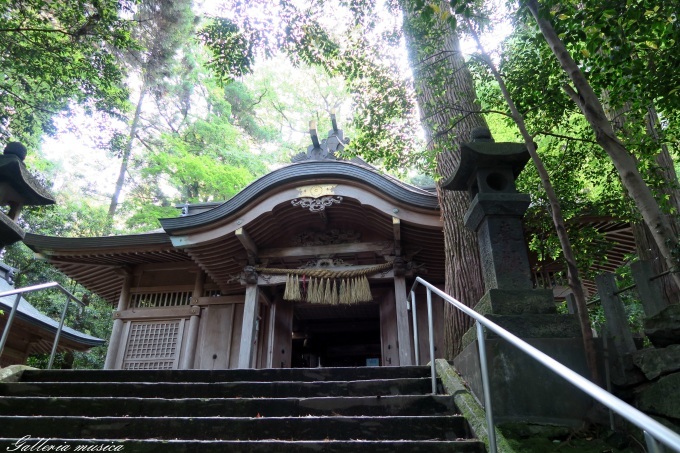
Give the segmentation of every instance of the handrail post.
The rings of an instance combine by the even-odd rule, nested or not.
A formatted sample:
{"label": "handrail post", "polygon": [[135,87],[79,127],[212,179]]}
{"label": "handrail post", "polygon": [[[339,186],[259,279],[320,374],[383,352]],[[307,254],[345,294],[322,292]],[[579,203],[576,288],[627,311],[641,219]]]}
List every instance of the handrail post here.
{"label": "handrail post", "polygon": [[68,308],[71,300],[70,296],[67,295],[66,299],[66,303],[63,310],[58,328],[56,333],[55,338],[50,357],[47,368],[49,371],[52,367],[58,346],[58,344],[63,327]]}
{"label": "handrail post", "polygon": [[479,356],[482,379],[483,391],[488,432],[489,446],[490,453],[497,453],[497,448],[491,398],[486,349],[484,331],[484,327],[479,321],[475,321],[479,348]]}
{"label": "handrail post", "polygon": [[427,291],[427,298],[428,320],[429,340],[430,358],[431,370],[432,390],[432,394],[437,394],[436,381],[435,356],[434,351],[434,336],[432,308],[432,295],[431,290],[428,286]]}
{"label": "handrail post", "polygon": [[647,447],[647,452],[650,453],[663,453],[664,450],[662,446],[660,446],[656,439],[652,436],[645,430],[643,430],[644,435]]}
{"label": "handrail post", "polygon": [[12,324],[21,299],[22,293],[17,293],[15,300],[7,320],[2,336],[0,340],[0,359],[4,350],[5,345],[9,335],[10,328]]}
{"label": "handrail post", "polygon": [[410,294],[411,294],[411,305],[412,315],[413,329],[414,343],[415,361],[415,365],[420,365],[419,350],[419,339],[417,321],[417,315],[416,304],[415,291],[412,290]]}

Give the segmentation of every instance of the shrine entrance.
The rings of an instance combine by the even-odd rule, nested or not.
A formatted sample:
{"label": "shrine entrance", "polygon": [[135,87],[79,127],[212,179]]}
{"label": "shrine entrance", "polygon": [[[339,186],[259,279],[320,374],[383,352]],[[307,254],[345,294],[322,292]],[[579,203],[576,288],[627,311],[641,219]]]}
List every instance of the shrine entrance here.
{"label": "shrine entrance", "polygon": [[295,303],[293,320],[292,345],[292,367],[340,367],[377,366],[381,365],[380,305],[375,302],[347,305],[328,305],[301,303]]}

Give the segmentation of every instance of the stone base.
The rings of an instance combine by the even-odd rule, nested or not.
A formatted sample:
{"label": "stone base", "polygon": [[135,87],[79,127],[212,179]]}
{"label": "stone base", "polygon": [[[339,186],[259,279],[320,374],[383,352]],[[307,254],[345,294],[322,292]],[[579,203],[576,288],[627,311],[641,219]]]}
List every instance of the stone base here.
{"label": "stone base", "polygon": [[642,387],[636,393],[635,406],[642,411],[648,414],[652,414],[677,421],[680,421],[680,392],[677,391],[680,386],[680,373],[675,373],[660,378],[659,380]]}
{"label": "stone base", "polygon": [[[503,340],[490,338],[486,340],[493,413],[497,423],[526,423],[553,424],[574,427],[580,426],[592,405],[592,399],[571,385],[542,365]],[[530,338],[525,341],[581,375],[588,376],[582,341],[580,337],[570,338]],[[454,365],[477,398],[483,403],[483,392],[479,362],[478,343],[474,339],[454,361]]]}
{"label": "stone base", "polygon": [[645,320],[644,325],[645,333],[655,347],[662,348],[674,344],[680,344],[680,304],[673,304],[660,311],[658,314]]}
{"label": "stone base", "polygon": [[[485,314],[486,318],[515,335],[525,340],[528,338],[537,339],[562,338],[581,338],[581,331],[579,322],[575,315],[563,314],[539,314],[528,313],[519,315]],[[462,342],[463,348],[467,347],[470,343],[476,340],[476,329],[474,326],[463,335]],[[487,338],[498,338],[496,334],[487,331]]]}
{"label": "stone base", "polygon": [[556,307],[554,297],[552,290],[531,289],[529,290],[515,290],[489,289],[482,297],[474,309],[481,314],[515,315],[530,313],[535,314],[556,314]]}

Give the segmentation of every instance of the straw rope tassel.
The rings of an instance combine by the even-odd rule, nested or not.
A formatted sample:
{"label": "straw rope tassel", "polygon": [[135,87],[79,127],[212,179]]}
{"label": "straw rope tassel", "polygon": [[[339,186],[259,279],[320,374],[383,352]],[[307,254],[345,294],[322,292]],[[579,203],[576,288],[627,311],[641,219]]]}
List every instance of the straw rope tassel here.
{"label": "straw rope tassel", "polygon": [[319,286],[317,290],[318,298],[318,303],[326,304],[327,303],[325,297],[325,279],[321,278]]}
{"label": "straw rope tassel", "polygon": [[317,292],[319,282],[317,278],[312,278],[312,285],[310,286],[310,290],[308,298],[309,302],[314,303],[318,303],[318,290]]}
{"label": "straw rope tassel", "polygon": [[338,289],[336,285],[336,279],[333,279],[332,283],[331,294],[331,302],[329,302],[333,305],[337,305],[338,303]]}
{"label": "straw rope tassel", "polygon": [[292,300],[291,294],[292,288],[292,275],[288,274],[287,273],[286,279],[286,283],[283,297],[285,301],[286,300]]}
{"label": "straw rope tassel", "polygon": [[346,287],[346,279],[342,279],[339,286],[338,297],[338,303],[341,304],[346,304],[347,302]]}
{"label": "straw rope tassel", "polygon": [[360,293],[360,300],[364,302],[368,302],[373,300],[372,295],[370,288],[370,284],[366,276],[361,276],[363,277],[359,277]]}
{"label": "straw rope tassel", "polygon": [[323,303],[326,304],[330,304],[332,303],[331,290],[331,284],[329,279],[328,278],[324,280],[324,284]]}
{"label": "straw rope tassel", "polygon": [[354,290],[355,296],[355,300],[357,303],[365,301],[363,299],[362,291],[363,289],[361,283],[361,276],[360,278],[359,276],[355,278],[355,283],[354,281],[355,286]]}

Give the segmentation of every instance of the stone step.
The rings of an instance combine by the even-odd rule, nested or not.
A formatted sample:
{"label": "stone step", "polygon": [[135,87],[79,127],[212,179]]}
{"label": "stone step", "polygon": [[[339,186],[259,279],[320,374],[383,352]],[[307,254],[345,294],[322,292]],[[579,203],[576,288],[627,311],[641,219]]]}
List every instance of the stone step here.
{"label": "stone step", "polygon": [[[69,446],[69,451],[89,451],[84,448],[93,447],[92,451],[104,451],[102,447],[109,446],[113,447],[110,451],[121,451],[138,453],[167,452],[178,453],[294,453],[306,452],[349,453],[363,452],[378,453],[481,453],[485,452],[484,444],[476,440],[434,441],[409,441],[405,440],[387,441],[368,441],[360,440],[338,441],[334,440],[314,441],[288,441],[276,440],[254,441],[186,441],[146,439],[142,440],[94,439],[71,439],[49,440],[45,443],[39,444],[40,440],[35,438],[27,439],[0,439],[0,451],[20,451],[21,446]],[[35,449],[22,451],[39,451]],[[98,446],[101,450],[94,450]],[[80,446],[85,447],[76,450]]]}
{"label": "stone step", "polygon": [[265,369],[202,370],[27,370],[23,372],[21,380],[25,382],[112,382],[116,381],[127,382],[236,382],[311,381],[371,380],[378,379],[417,378],[430,376],[430,368],[426,366],[406,366],[404,367],[355,367],[333,368],[299,368]]}
{"label": "stone step", "polygon": [[187,383],[151,382],[34,382],[0,383],[0,396],[10,396],[76,397],[86,395],[90,397],[122,397],[173,398],[275,398],[298,397],[303,398],[329,396],[378,396],[414,394],[426,394],[431,392],[431,382],[429,378],[408,378],[404,379],[390,379],[346,381],[300,382],[218,382],[214,383],[198,382]]}
{"label": "stone step", "polygon": [[377,417],[272,417],[250,418],[221,417],[69,417],[19,416],[0,416],[3,437],[20,438],[29,434],[34,438],[77,438],[176,439],[203,440],[308,440],[323,441],[327,439],[338,440],[453,440],[470,437],[464,417],[454,415],[413,417],[407,416]]}
{"label": "stone step", "polygon": [[111,397],[67,397],[63,398],[41,397],[0,397],[0,415],[84,416],[97,417],[104,416],[144,416],[153,417],[174,416],[197,417],[195,416],[266,417],[327,416],[331,415],[354,416],[364,415],[370,416],[407,415],[416,416],[455,413],[456,409],[451,397],[440,395],[403,395],[405,396],[363,397],[277,398],[273,399],[266,398],[194,398],[174,399]]}

